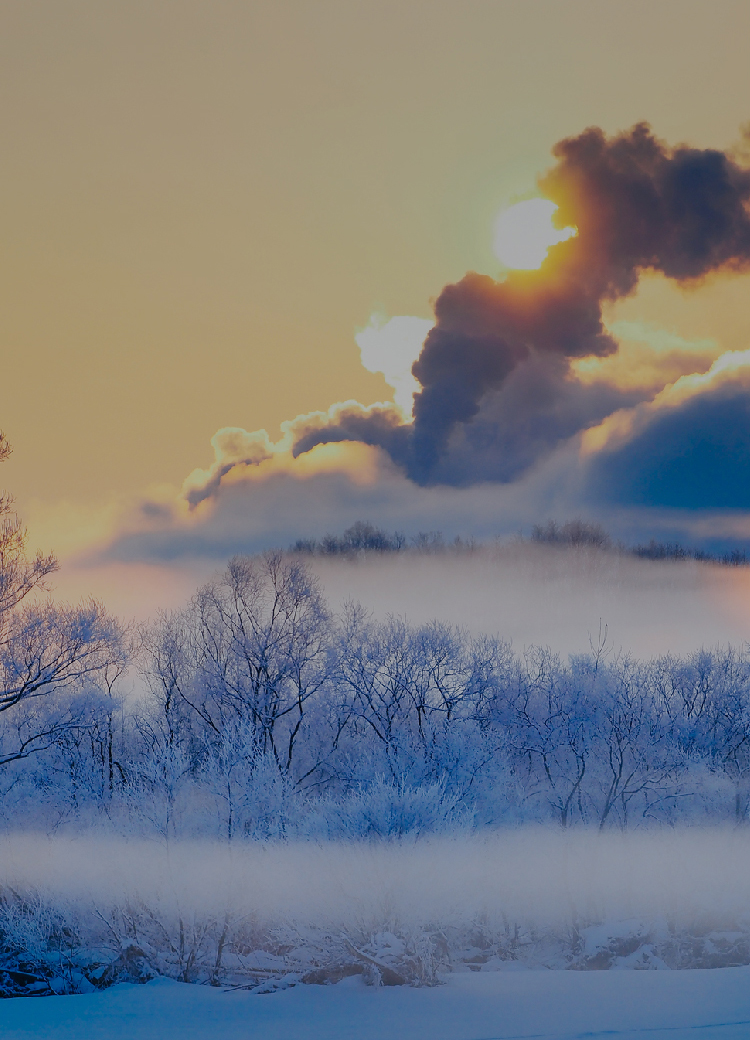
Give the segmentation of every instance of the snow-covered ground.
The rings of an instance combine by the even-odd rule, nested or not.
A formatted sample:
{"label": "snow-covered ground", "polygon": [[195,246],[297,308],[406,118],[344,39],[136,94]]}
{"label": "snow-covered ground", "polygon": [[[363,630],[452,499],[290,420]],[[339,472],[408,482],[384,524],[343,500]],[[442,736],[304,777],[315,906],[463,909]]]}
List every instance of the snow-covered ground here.
{"label": "snow-covered ground", "polygon": [[358,977],[333,986],[299,986],[271,995],[231,992],[161,980],[141,986],[123,985],[91,995],[36,999],[18,998],[0,1002],[0,1036],[5,1040],[179,1040],[439,1040],[509,1040],[514,1037],[547,1040],[613,1038],[617,1040],[746,1040],[750,1035],[750,967],[711,970],[623,972],[525,971],[483,973],[452,976],[445,985],[428,989],[366,987]]}

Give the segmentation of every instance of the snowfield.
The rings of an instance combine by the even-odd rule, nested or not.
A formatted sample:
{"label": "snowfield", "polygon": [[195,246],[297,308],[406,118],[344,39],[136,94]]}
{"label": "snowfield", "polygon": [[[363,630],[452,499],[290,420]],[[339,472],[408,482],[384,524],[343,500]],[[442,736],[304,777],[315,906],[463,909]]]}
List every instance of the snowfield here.
{"label": "snowfield", "polygon": [[0,1002],[0,1034],[4,1040],[133,1040],[219,1040],[409,1040],[567,1040],[611,1037],[615,1040],[746,1040],[750,1033],[750,967],[674,972],[619,972],[529,971],[497,972],[450,976],[446,985],[428,989],[366,987],[358,977],[330,986],[297,986],[270,996],[157,980],[142,986],[120,985],[98,994],[38,999],[15,998]]}

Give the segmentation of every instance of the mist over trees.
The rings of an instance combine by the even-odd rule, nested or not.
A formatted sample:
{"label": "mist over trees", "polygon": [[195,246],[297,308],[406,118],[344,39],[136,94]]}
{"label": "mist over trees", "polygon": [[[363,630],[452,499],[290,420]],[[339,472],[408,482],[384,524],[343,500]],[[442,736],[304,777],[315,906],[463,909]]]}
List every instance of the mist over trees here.
{"label": "mist over trees", "polygon": [[363,838],[515,825],[528,821],[621,828],[676,822],[747,821],[750,796],[750,656],[732,648],[640,661],[612,652],[605,630],[589,653],[564,660],[541,646],[516,654],[508,643],[435,622],[417,627],[398,617],[376,620],[358,603],[332,613],[303,557],[275,552],[231,561],[225,572],[199,589],[190,604],[143,627],[130,653],[130,680],[123,682],[127,654],[118,628],[94,605],[72,608],[35,607],[15,614],[7,621],[4,650],[2,791],[4,826],[14,827],[22,811],[25,822],[44,828],[103,825],[123,833],[236,840],[298,836]]}
{"label": "mist over trees", "polygon": [[[564,660],[541,646],[516,654],[508,643],[437,622],[416,626],[396,616],[378,620],[354,602],[334,614],[301,555],[273,552],[231,561],[224,573],[201,587],[187,606],[144,625],[127,651],[116,630],[94,639],[102,620],[79,607],[53,617],[72,649],[42,695],[22,697],[2,713],[5,755],[0,764],[0,864],[0,995],[78,992],[162,974],[188,982],[253,986],[268,993],[285,979],[324,984],[358,973],[373,984],[435,984],[443,971],[516,960],[528,967],[691,967],[750,962],[744,884],[750,798],[750,654],[729,648],[641,661],[613,653],[604,628],[588,653]],[[622,860],[664,834],[693,834],[699,847],[718,823],[717,840],[735,865],[731,904],[714,897],[707,925],[702,881],[663,935],[651,917],[673,911],[658,892],[633,906]],[[462,885],[455,881],[441,909],[408,911],[401,885],[423,868],[429,894],[445,871],[446,856],[457,856],[468,879],[484,864],[466,911],[453,907]],[[357,898],[308,902],[312,860],[325,872],[343,871]],[[534,835],[547,834],[554,892],[542,906],[534,893]],[[591,870],[598,897],[581,881],[574,902],[566,878],[571,856]],[[669,868],[657,843],[642,869],[666,878]],[[497,894],[480,887],[508,867],[509,848],[515,864]],[[48,871],[15,867],[28,856],[50,858]],[[512,880],[532,871],[520,898]],[[90,856],[102,864],[103,876],[85,864]]]}

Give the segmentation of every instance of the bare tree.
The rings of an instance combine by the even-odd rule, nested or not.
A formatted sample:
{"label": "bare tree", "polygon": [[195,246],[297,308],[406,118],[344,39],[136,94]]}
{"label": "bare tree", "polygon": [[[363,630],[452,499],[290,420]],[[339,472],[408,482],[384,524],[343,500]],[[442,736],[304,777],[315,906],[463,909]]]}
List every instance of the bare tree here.
{"label": "bare tree", "polygon": [[[53,555],[38,554],[30,561],[26,553],[26,531],[13,508],[13,497],[5,491],[0,491],[0,646],[5,642],[6,626],[19,604],[34,590],[47,588],[46,578],[59,567]],[[0,462],[5,461],[12,451],[4,434],[0,431]]]}
{"label": "bare tree", "polygon": [[[57,567],[55,556],[38,553],[32,560],[26,554],[26,532],[12,507],[12,498],[4,492],[0,496],[0,716],[3,720],[0,765],[25,757],[49,745],[62,730],[83,724],[72,701],[57,705],[55,711],[30,709],[33,700],[80,689],[82,683],[95,677],[123,660],[123,632],[118,623],[107,614],[102,605],[92,600],[77,606],[61,606],[33,597],[32,593],[47,590],[47,578]],[[0,433],[0,461],[8,456],[11,447]]]}

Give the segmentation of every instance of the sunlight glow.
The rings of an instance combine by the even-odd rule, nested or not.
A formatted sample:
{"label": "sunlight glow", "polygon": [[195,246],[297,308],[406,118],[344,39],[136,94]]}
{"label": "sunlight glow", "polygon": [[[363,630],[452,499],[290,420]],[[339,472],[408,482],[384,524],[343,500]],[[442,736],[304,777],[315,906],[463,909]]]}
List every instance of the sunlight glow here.
{"label": "sunlight glow", "polygon": [[516,204],[503,211],[496,219],[493,246],[495,254],[507,268],[529,270],[539,268],[546,258],[549,247],[577,235],[577,227],[559,229],[553,226],[552,218],[558,206],[547,199],[533,198]]}

